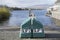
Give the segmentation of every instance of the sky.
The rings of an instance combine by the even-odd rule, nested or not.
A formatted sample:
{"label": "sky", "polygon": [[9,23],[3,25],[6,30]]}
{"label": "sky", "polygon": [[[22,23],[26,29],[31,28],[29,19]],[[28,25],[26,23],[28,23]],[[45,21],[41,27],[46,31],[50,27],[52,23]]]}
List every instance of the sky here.
{"label": "sky", "polygon": [[37,5],[51,5],[55,3],[57,1],[55,0],[0,0],[0,5],[6,5],[12,7],[27,7]]}

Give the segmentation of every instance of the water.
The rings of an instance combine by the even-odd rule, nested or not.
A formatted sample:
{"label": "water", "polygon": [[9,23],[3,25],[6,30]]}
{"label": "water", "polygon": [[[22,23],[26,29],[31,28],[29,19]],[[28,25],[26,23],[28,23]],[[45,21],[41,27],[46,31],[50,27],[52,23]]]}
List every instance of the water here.
{"label": "water", "polygon": [[[15,10],[11,12],[11,15],[10,19],[2,24],[3,26],[7,25],[5,26],[20,26],[22,22],[28,18],[29,16],[29,11],[27,10]],[[51,25],[51,21],[50,17],[45,16],[45,14],[48,12],[45,10],[32,10],[32,11],[35,15],[37,20],[39,21],[44,25]]]}

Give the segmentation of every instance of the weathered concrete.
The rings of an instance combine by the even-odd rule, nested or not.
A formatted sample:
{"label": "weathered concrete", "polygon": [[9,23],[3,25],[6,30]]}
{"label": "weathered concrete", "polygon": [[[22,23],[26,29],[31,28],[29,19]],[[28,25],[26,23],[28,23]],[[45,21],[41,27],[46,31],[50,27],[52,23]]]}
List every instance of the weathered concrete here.
{"label": "weathered concrete", "polygon": [[0,40],[59,40],[60,38],[60,31],[45,31],[45,38],[19,38],[19,31],[13,31],[15,30],[10,31],[6,30],[4,31],[0,31]]}
{"label": "weathered concrete", "polygon": [[45,37],[46,38],[19,38],[19,32],[20,28],[18,27],[0,27],[0,40],[60,40],[60,30],[52,29],[48,27],[44,27]]}

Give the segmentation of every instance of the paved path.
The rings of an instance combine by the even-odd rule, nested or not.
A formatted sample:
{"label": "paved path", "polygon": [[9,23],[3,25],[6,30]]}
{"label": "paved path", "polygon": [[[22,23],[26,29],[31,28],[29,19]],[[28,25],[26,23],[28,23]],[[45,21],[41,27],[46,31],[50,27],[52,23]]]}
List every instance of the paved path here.
{"label": "paved path", "polygon": [[19,38],[19,32],[20,28],[18,27],[1,27],[0,30],[0,40],[60,40],[60,30],[54,29],[44,29],[45,35],[45,37],[43,38]]}
{"label": "paved path", "polygon": [[[19,31],[0,31],[0,40],[59,40],[60,38],[60,32],[58,33],[45,33],[45,38],[19,38]],[[57,32],[56,30],[55,32]],[[51,32],[52,32],[52,31],[51,30]]]}

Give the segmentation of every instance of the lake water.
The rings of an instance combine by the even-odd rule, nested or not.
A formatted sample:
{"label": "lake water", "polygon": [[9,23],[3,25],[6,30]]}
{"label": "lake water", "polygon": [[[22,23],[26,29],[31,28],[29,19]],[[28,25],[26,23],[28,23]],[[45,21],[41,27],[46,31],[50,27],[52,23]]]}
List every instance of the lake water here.
{"label": "lake water", "polygon": [[[27,10],[15,10],[11,12],[11,16],[9,20],[1,24],[1,26],[20,26],[22,22],[26,20],[29,16],[29,11]],[[35,15],[36,16],[36,20],[40,21],[43,25],[51,25],[51,21],[52,22],[50,17],[47,17],[45,14],[48,12],[45,10],[32,10],[32,11]]]}

